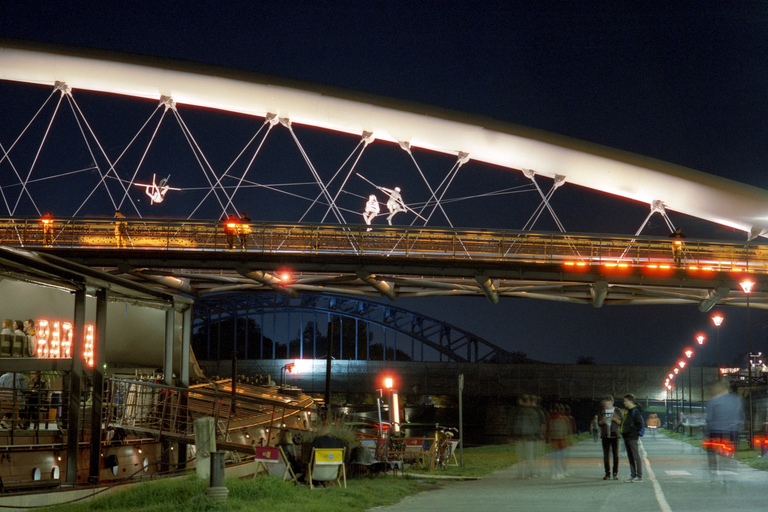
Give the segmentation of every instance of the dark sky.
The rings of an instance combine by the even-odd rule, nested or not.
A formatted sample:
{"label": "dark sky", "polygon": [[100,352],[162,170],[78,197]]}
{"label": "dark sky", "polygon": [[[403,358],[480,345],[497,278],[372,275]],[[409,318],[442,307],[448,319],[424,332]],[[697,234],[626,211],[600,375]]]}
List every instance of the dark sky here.
{"label": "dark sky", "polygon": [[[497,2],[424,1],[420,2],[338,2],[43,2],[33,8],[25,2],[4,2],[0,9],[0,36],[104,48],[228,66],[350,88],[488,116],[638,153],[768,189],[768,175],[763,170],[768,157],[768,4],[761,2]],[[510,350],[519,350],[538,360],[573,364],[578,356],[593,356],[598,363],[671,365],[697,332],[705,332],[714,341],[714,332],[696,306],[594,307],[528,300],[504,299],[495,307],[483,299],[399,300],[398,305],[448,320]],[[724,361],[746,351],[746,312],[742,307],[723,310],[727,318],[721,334]],[[675,221],[705,238],[723,234],[739,241],[745,236],[675,216]],[[752,341],[757,350],[767,349],[765,314],[752,309]],[[631,204],[632,226],[640,226],[648,207]],[[611,212],[590,224],[592,232],[610,228],[603,223],[618,216]],[[586,209],[601,199],[587,193],[572,200]],[[578,210],[559,212],[566,227],[577,225]],[[702,354],[705,361],[714,362],[714,343]]]}

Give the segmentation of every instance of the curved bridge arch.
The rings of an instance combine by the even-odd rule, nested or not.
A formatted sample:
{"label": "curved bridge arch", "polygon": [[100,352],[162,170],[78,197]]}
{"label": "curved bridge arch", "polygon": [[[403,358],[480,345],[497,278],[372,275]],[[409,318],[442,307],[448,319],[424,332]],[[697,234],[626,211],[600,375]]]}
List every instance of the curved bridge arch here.
{"label": "curved bridge arch", "polygon": [[[6,40],[0,43],[0,79],[55,86],[66,92],[74,88],[159,100],[170,109],[181,103],[263,117],[270,123],[302,124],[361,136],[366,143],[378,139],[397,143],[407,151],[412,147],[456,155],[459,164],[471,159],[522,172],[533,180],[535,174],[554,179],[554,187],[564,181],[686,214],[747,232],[751,238],[765,233],[768,228],[768,191],[690,169],[569,138],[484,118],[347,91],[222,68],[131,56],[124,54],[79,50]],[[436,195],[430,188],[433,200],[439,205]]]}
{"label": "curved bridge arch", "polygon": [[[317,334],[322,335],[317,326],[317,314],[327,315],[329,325],[333,316],[353,320],[356,326],[360,322],[382,328],[384,350],[380,352],[385,358],[392,347],[396,361],[399,353],[409,355],[411,361],[427,361],[515,363],[529,362],[524,356],[509,352],[469,332],[452,325],[419,313],[377,302],[333,295],[302,294],[298,299],[279,294],[250,293],[216,295],[199,299],[195,303],[194,310],[193,331],[218,322],[261,316],[260,335],[264,336],[264,315],[276,315],[296,313],[312,313]],[[272,354],[253,354],[246,348],[244,357],[264,359],[275,358],[275,341],[272,345]],[[299,355],[316,359],[325,356],[325,346],[319,347],[312,343],[316,353]],[[342,352],[341,359],[370,359],[366,355],[358,354],[348,357]],[[410,342],[410,351],[402,343],[398,344],[398,336],[407,338]],[[309,328],[302,316],[299,337]],[[381,339],[376,335],[365,340],[368,345]],[[295,326],[289,319],[286,331]],[[239,348],[241,340],[234,340],[235,349]],[[394,338],[389,341],[386,332],[392,333]],[[245,339],[246,346],[254,344],[251,340]],[[344,334],[340,328],[339,339]]]}

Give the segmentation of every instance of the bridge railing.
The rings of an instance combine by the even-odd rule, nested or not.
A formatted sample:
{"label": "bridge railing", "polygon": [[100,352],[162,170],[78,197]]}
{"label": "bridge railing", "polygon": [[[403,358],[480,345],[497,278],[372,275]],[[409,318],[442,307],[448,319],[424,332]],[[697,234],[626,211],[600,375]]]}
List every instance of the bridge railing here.
{"label": "bridge railing", "polygon": [[[672,240],[666,237],[634,237],[630,236],[412,227],[375,227],[368,231],[367,226],[270,223],[251,223],[247,233],[242,233],[248,252],[332,255],[383,256],[457,260],[512,261],[519,263],[558,263],[577,266],[597,265],[639,267],[674,267],[671,248]],[[48,232],[38,218],[0,218],[0,244],[9,246],[67,248],[117,248],[120,235],[116,219],[56,219]],[[141,219],[122,219],[125,225],[123,240],[127,250],[196,250],[222,252],[229,250],[227,237],[221,221],[200,221]],[[755,272],[768,272],[768,246],[752,243],[734,243],[691,239],[684,242],[683,259],[685,266],[716,270],[735,270]],[[235,247],[240,248],[240,239],[235,239]]]}

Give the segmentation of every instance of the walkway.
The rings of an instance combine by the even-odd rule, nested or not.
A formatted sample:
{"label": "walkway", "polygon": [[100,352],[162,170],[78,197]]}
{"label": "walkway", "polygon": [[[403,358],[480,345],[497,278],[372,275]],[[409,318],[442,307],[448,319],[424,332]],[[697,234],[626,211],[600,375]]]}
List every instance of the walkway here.
{"label": "walkway", "polygon": [[765,511],[767,506],[768,472],[755,470],[735,462],[725,471],[711,475],[707,467],[706,454],[701,450],[659,434],[655,440],[648,438],[642,441],[644,461],[644,482],[628,484],[623,481],[629,475],[626,457],[622,455],[619,481],[603,481],[602,454],[601,445],[590,440],[577,444],[567,450],[568,477],[555,481],[548,473],[548,460],[540,461],[541,477],[524,480],[517,478],[518,470],[515,466],[494,473],[480,480],[451,484],[439,489],[408,497],[396,505],[371,509],[376,512],[384,512],[517,511],[539,511],[556,512],[589,511],[698,512],[732,510],[747,511]]}

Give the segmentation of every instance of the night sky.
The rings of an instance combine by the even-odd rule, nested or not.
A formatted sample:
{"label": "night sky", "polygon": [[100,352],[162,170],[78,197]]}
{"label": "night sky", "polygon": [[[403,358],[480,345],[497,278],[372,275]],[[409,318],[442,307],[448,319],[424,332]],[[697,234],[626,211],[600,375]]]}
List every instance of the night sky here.
{"label": "night sky", "polygon": [[[768,189],[768,175],[763,171],[768,158],[768,4],[753,1],[727,7],[725,2],[680,3],[572,2],[451,2],[252,2],[121,2],[110,5],[104,2],[4,2],[0,9],[0,36],[131,52],[227,66],[349,88],[487,116],[641,154]],[[526,352],[532,359],[573,364],[579,356],[591,356],[600,364],[672,364],[699,331],[716,338],[708,318],[693,306],[602,307],[506,298],[494,307],[485,298],[467,299],[400,300],[397,304],[455,324],[509,350]],[[566,228],[580,231],[633,233],[647,214],[647,206],[615,201],[595,193],[558,192],[553,201]],[[721,333],[724,362],[746,352],[746,310],[729,307]],[[696,237],[744,240],[747,236],[671,214],[674,222]],[[766,315],[752,309],[752,340],[754,349],[766,351]],[[711,342],[696,362],[715,362],[715,349]],[[664,235],[664,224],[656,217],[645,233]],[[586,228],[580,222],[585,212],[596,213]],[[619,216],[628,224],[613,226]]]}

